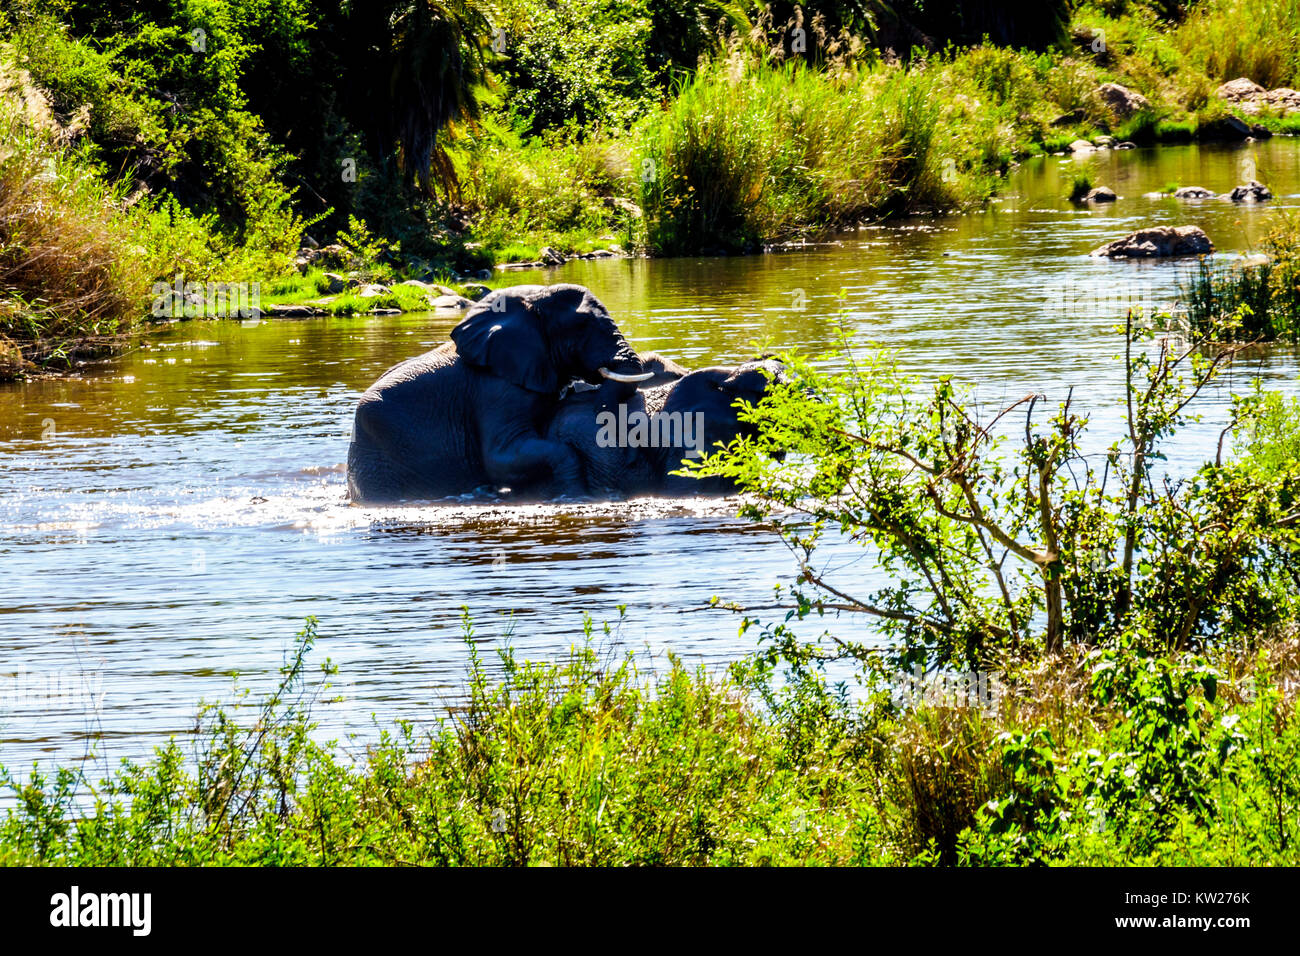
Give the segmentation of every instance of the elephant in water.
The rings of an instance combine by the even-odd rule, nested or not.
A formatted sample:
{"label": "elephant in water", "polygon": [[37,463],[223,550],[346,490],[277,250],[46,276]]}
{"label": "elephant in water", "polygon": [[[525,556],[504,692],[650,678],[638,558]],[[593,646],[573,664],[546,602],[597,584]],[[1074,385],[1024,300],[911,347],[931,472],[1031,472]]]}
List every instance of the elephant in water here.
{"label": "elephant in water", "polygon": [[655,373],[643,373],[639,359],[601,302],[587,289],[577,285],[515,286],[497,290],[482,298],[451,332],[451,342],[392,367],[362,395],[357,408],[348,459],[348,493],[352,500],[371,504],[462,495],[484,486],[517,488],[545,481],[556,495],[584,495],[581,462],[574,449],[541,433],[558,408],[561,388],[575,379],[610,388],[610,394],[626,396]]}
{"label": "elephant in water", "polygon": [[734,493],[735,488],[726,479],[671,475],[688,457],[699,457],[736,438],[755,434],[754,425],[739,421],[737,400],[758,405],[771,383],[788,381],[782,364],[774,359],[759,359],[734,367],[714,367],[688,372],[653,354],[642,357],[644,369],[655,372],[655,379],[633,394],[609,384],[567,395],[546,430],[547,438],[572,448],[582,461],[583,477],[589,495],[623,497],[642,495],[684,496]]}

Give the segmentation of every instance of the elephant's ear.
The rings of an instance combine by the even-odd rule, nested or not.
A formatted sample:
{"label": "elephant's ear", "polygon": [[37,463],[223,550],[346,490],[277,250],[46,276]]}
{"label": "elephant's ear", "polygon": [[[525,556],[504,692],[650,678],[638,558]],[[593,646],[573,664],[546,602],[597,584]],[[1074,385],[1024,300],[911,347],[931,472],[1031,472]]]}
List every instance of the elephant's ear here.
{"label": "elephant's ear", "polygon": [[497,294],[486,297],[474,306],[463,321],[451,331],[450,336],[460,356],[470,364],[528,390],[553,395],[559,391],[560,382],[550,359],[540,319],[523,296]]}

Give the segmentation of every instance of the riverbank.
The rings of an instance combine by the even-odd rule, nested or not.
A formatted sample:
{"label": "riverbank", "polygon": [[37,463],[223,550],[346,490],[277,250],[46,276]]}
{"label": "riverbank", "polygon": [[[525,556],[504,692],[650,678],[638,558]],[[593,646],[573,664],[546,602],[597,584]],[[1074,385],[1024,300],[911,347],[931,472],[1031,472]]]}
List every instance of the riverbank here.
{"label": "riverbank", "polygon": [[383,730],[361,757],[351,742],[315,743],[311,717],[334,693],[326,678],[310,681],[316,625],[311,621],[297,641],[279,690],[265,699],[203,708],[193,735],[92,784],[90,762],[23,775],[0,771],[8,806],[0,823],[0,865],[150,866],[155,865],[1150,865],[1251,866],[1300,864],[1297,782],[1300,778],[1300,667],[1295,634],[1260,643],[1247,652],[1141,658],[1103,647],[1006,673],[874,679],[850,696],[804,666],[778,682],[762,656],[737,662],[725,672],[688,669],[678,660],[650,662],[610,649],[590,627],[563,663],[525,663],[506,652],[494,667],[474,656],[464,707],[422,728],[406,722]]}
{"label": "riverbank", "polygon": [[[413,38],[394,31],[373,52],[347,45],[371,13],[305,8],[293,16],[237,7],[178,60],[173,49],[194,25],[113,20],[111,29],[141,42],[105,46],[107,23],[90,0],[71,5],[60,20],[18,6],[0,12],[11,38],[0,47],[0,105],[10,146],[0,161],[9,232],[1,250],[0,373],[11,377],[29,355],[81,348],[80,341],[127,332],[149,312],[156,282],[291,284],[302,246],[344,244],[382,286],[409,279],[452,287],[506,262],[526,263],[602,253],[664,255],[745,253],[891,217],[974,209],[994,195],[1014,162],[1079,141],[1154,143],[1256,137],[1300,128],[1295,56],[1273,37],[1285,35],[1293,13],[1257,2],[1201,4],[1186,14],[1145,3],[1061,6],[1039,27],[941,39],[957,20],[903,4],[868,30],[829,8],[807,23],[755,6],[716,37],[684,32],[648,8],[631,20],[600,5],[575,17],[574,0],[546,12],[519,1],[502,14],[522,46],[485,58],[454,22],[447,35],[466,46],[462,74],[447,79],[448,110],[407,124],[436,145],[421,153],[383,122],[405,108],[378,89],[352,104],[323,97],[339,77],[353,77],[358,91],[388,69],[374,55],[405,63]],[[271,293],[267,303],[333,314],[408,308],[416,299],[390,289],[390,295],[331,298],[298,289]],[[659,49],[667,36],[692,36],[688,49]],[[530,57],[550,64],[540,75],[524,68]],[[208,59],[207,40],[226,55]],[[272,83],[263,56],[278,64]]]}

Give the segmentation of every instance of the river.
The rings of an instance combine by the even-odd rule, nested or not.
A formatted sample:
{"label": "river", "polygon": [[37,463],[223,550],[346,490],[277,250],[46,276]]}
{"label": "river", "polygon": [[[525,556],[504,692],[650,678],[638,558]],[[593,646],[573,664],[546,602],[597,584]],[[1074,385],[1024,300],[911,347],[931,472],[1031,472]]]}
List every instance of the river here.
{"label": "river", "polygon": [[[0,385],[0,764],[63,763],[81,758],[93,740],[104,762],[147,755],[153,746],[192,727],[198,701],[229,698],[232,671],[255,690],[272,685],[292,637],[309,614],[320,619],[318,651],[340,665],[339,702],[318,706],[322,737],[365,736],[399,718],[425,723],[461,694],[467,653],[460,636],[461,605],[469,607],[485,649],[509,639],[521,656],[555,660],[581,636],[583,614],[612,623],[627,606],[615,642],[656,655],[670,648],[688,661],[718,667],[755,647],[727,612],[693,612],[713,595],[744,603],[767,603],[773,583],[791,580],[793,559],[771,532],[734,517],[735,501],[652,501],[524,507],[482,502],[407,509],[361,509],[345,503],[343,465],[354,402],[389,365],[444,342],[456,315],[414,314],[301,321],[184,323],[78,377]],[[1059,398],[1070,385],[1103,446],[1118,436],[1122,341],[1113,331],[1128,305],[1170,304],[1190,264],[1113,262],[1087,256],[1092,248],[1146,224],[1198,224],[1228,256],[1256,252],[1273,215],[1300,204],[1300,143],[1279,138],[1257,145],[1168,147],[1031,160],[1013,172],[1001,196],[977,214],[864,228],[806,248],[746,258],[576,261],[518,282],[581,282],[603,299],[638,350],[656,349],[691,367],[750,358],[756,339],[778,349],[819,351],[830,344],[838,321],[848,322],[856,342],[897,349],[901,365],[925,382],[947,373],[975,387],[978,401],[992,405],[1033,391]],[[1143,198],[1171,181],[1226,192],[1253,170],[1277,197],[1258,206]],[[1189,469],[1212,452],[1228,399],[1226,387],[1207,397],[1205,420],[1183,431],[1168,467]],[[1278,346],[1234,371],[1226,386],[1240,389],[1257,373],[1273,387],[1296,392],[1300,355]],[[1079,165],[1122,197],[1115,203],[1083,209],[1063,199]],[[847,574],[872,573],[860,549],[837,546],[827,553]],[[824,621],[841,633],[865,636],[863,621]]]}

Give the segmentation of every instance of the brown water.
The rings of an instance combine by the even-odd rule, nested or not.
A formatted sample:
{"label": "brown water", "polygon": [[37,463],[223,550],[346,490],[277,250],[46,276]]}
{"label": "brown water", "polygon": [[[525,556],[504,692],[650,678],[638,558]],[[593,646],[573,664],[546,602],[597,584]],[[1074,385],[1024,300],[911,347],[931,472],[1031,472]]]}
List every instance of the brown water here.
{"label": "brown water", "polygon": [[[458,623],[463,604],[475,615],[479,639],[497,645],[508,631],[521,655],[553,659],[581,636],[582,613],[611,622],[627,606],[619,641],[715,665],[753,649],[754,631],[739,639],[734,618],[722,612],[687,613],[715,595],[759,604],[793,571],[790,555],[771,533],[734,517],[734,501],[661,501],[522,507],[487,504],[368,511],[345,505],[343,469],[352,408],[359,393],[392,363],[441,343],[457,317],[427,314],[292,322],[185,324],[79,378],[0,386],[0,764],[79,758],[97,733],[110,757],[136,756],[191,725],[197,701],[227,696],[232,671],[257,688],[275,679],[289,639],[308,614],[321,619],[319,651],[339,664],[345,701],[318,709],[326,736],[369,731],[369,718],[427,720],[460,692],[466,654]],[[1127,306],[1171,303],[1187,263],[1116,263],[1089,258],[1086,252],[1143,224],[1196,223],[1229,255],[1253,252],[1278,208],[1300,206],[1300,149],[1293,139],[1252,147],[1180,147],[1032,161],[1016,171],[999,201],[977,215],[864,229],[804,250],[748,258],[576,262],[546,273],[518,273],[516,281],[573,281],[592,287],[639,349],[657,349],[687,365],[730,363],[752,356],[755,339],[779,349],[821,350],[832,342],[841,291],[855,340],[897,348],[902,365],[926,380],[948,373],[976,387],[979,401],[993,403],[1037,390],[1058,397],[1068,385],[1092,413],[1097,444],[1114,440],[1122,382],[1115,325]],[[1246,161],[1279,197],[1258,207],[1141,198],[1170,181],[1224,191],[1242,180]],[[1188,469],[1212,452],[1228,396],[1221,388],[1172,450],[1170,468]],[[1233,373],[1232,388],[1260,374],[1273,386],[1296,391],[1297,353],[1281,347]],[[1060,199],[1080,161],[1123,197],[1117,204],[1082,210]],[[834,547],[826,557],[850,576],[874,573],[861,549]],[[831,620],[828,626],[863,637],[861,622]]]}

